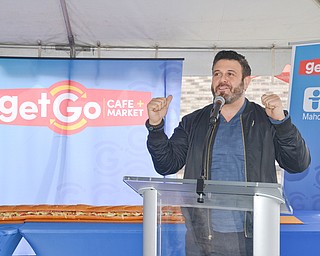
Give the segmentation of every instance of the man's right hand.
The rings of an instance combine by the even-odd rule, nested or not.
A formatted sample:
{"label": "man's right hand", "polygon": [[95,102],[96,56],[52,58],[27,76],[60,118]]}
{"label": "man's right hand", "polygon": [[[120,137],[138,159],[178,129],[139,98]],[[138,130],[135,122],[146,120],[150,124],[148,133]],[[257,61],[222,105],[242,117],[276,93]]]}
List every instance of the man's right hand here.
{"label": "man's right hand", "polygon": [[149,120],[149,124],[155,126],[160,124],[162,120],[166,115],[170,104],[174,96],[170,95],[166,98],[164,97],[154,98],[148,103],[147,107]]}

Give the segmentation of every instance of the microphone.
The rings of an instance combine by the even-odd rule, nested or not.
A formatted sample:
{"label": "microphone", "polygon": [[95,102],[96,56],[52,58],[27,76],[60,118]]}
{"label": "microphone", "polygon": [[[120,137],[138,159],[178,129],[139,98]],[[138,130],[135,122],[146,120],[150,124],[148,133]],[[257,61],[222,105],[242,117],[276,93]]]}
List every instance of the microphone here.
{"label": "microphone", "polygon": [[211,125],[213,125],[218,121],[220,114],[221,109],[225,103],[225,99],[221,96],[217,96],[214,98],[213,105],[213,109],[212,109],[210,114],[210,118],[209,120]]}

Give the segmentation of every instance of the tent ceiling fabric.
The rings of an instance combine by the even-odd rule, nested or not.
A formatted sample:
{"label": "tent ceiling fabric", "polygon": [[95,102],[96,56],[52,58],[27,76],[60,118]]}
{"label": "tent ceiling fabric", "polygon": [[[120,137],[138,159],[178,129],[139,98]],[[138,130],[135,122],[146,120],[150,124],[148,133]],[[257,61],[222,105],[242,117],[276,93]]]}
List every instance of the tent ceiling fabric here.
{"label": "tent ceiling fabric", "polygon": [[[205,0],[201,1],[165,0],[160,1],[150,0],[120,0],[116,1],[98,0],[30,0],[26,1],[16,0],[2,0],[0,12],[0,55],[24,55],[37,56],[37,50],[40,44],[43,51],[41,56],[55,56],[60,57],[66,54],[68,47],[74,48],[76,52],[74,57],[170,57],[185,58],[187,73],[202,74],[210,74],[210,65],[215,52],[219,49],[236,49],[240,52],[248,55],[248,59],[261,64],[262,60],[266,62],[266,67],[252,67],[257,72],[265,71],[269,74],[280,71],[290,60],[291,53],[290,44],[298,42],[312,42],[320,40],[320,6],[318,0],[271,0],[267,1],[247,0],[236,1],[232,0]],[[68,46],[63,53],[58,53],[56,46]],[[65,4],[66,12],[62,11]],[[87,53],[82,51],[87,48]]]}

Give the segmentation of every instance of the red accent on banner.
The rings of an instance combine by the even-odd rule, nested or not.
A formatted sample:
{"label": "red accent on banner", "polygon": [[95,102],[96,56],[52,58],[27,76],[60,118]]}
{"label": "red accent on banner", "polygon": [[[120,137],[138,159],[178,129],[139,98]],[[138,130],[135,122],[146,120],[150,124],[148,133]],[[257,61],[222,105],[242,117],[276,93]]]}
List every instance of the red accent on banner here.
{"label": "red accent on banner", "polygon": [[147,117],[146,105],[151,100],[151,92],[130,91],[120,90],[87,89],[82,85],[74,81],[61,81],[45,89],[8,89],[0,90],[0,124],[32,126],[47,126],[57,133],[69,135],[77,133],[88,127],[143,125]]}
{"label": "red accent on banner", "polygon": [[320,59],[314,59],[312,60],[305,60],[300,62],[299,73],[301,75],[320,75]]}

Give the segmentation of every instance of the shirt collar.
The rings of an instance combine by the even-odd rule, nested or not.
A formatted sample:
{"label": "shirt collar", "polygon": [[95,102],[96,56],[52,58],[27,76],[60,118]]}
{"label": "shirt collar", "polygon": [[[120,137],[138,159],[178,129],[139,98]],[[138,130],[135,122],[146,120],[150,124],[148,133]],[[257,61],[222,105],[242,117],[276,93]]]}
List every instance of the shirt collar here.
{"label": "shirt collar", "polygon": [[[247,101],[245,100],[242,106],[237,113],[230,121],[233,120],[238,119],[243,112],[247,104]],[[221,115],[221,121],[225,121],[225,117],[224,119],[223,115]]]}

